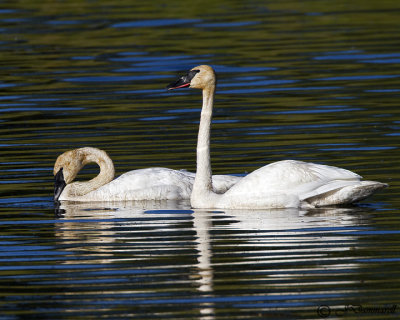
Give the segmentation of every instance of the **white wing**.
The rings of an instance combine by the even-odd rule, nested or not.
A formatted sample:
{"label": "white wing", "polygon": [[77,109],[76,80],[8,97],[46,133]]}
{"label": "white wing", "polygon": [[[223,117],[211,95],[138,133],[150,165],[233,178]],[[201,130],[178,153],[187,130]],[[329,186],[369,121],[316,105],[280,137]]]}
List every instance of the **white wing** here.
{"label": "white wing", "polygon": [[331,182],[343,181],[345,184],[349,181],[359,181],[362,177],[348,170],[330,166],[291,160],[275,162],[260,168],[245,177],[231,188],[227,193],[231,195],[236,195],[243,194],[255,196],[261,196],[272,192],[277,193],[290,193],[298,195],[302,198],[313,196],[318,188],[322,188],[320,192],[326,192],[338,187],[334,184],[330,185]]}
{"label": "white wing", "polygon": [[232,208],[253,207],[251,208],[274,207],[297,207],[305,204],[313,206],[339,204],[356,202],[368,196],[376,190],[386,186],[385,184],[373,182],[360,181],[362,177],[348,170],[330,166],[291,160],[286,160],[273,163],[256,170],[245,177],[225,193],[218,204],[221,207]]}

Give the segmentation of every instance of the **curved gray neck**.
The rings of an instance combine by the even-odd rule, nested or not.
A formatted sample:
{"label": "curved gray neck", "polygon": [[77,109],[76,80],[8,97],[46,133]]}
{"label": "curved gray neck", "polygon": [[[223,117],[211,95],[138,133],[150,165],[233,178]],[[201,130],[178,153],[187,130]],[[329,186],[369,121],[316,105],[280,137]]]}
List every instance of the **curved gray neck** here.
{"label": "curved gray neck", "polygon": [[100,168],[100,173],[95,177],[87,182],[91,189],[94,190],[108,183],[113,180],[115,172],[114,166],[112,161],[105,152],[99,152],[95,154],[91,153],[87,154],[82,164],[85,165],[92,162],[97,163]]}
{"label": "curved gray neck", "polygon": [[80,148],[77,156],[79,156],[81,163],[80,167],[75,168],[77,173],[86,165],[90,163],[96,163],[100,168],[100,172],[97,176],[92,179],[88,181],[77,181],[70,184],[66,186],[65,190],[66,194],[65,197],[68,197],[69,200],[74,200],[74,198],[84,196],[92,191],[96,190],[102,186],[110,182],[114,177],[114,166],[112,161],[104,151],[88,147]]}

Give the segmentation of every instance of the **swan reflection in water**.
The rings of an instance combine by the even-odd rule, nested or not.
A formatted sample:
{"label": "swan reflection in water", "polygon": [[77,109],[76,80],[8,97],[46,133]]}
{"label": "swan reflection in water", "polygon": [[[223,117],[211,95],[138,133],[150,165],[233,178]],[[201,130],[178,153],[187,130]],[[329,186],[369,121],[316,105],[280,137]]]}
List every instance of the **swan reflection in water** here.
{"label": "swan reflection in water", "polygon": [[[128,290],[133,295],[141,293],[147,290],[157,292],[154,288],[158,283],[165,288],[165,280],[171,288],[171,292],[175,292],[177,283],[182,283],[182,275],[189,288],[195,288],[205,301],[199,301],[202,319],[214,319],[215,303],[212,298],[216,295],[214,285],[216,275],[215,268],[226,269],[223,278],[232,273],[231,280],[235,281],[242,276],[234,270],[239,268],[246,273],[258,272],[262,269],[262,277],[258,273],[256,278],[260,285],[273,285],[279,276],[290,282],[287,286],[293,285],[293,291],[297,293],[297,284],[305,281],[311,270],[321,268],[320,262],[329,258],[329,268],[333,269],[337,268],[356,269],[359,265],[354,262],[335,260],[329,254],[336,250],[347,250],[356,245],[357,237],[354,233],[349,232],[358,225],[357,219],[362,215],[362,219],[368,218],[364,208],[330,208],[306,210],[297,209],[237,210],[212,211],[208,210],[191,210],[189,201],[140,201],[142,202],[73,203],[63,202],[58,209],[59,217],[66,222],[57,224],[56,235],[66,244],[74,244],[73,253],[81,252],[86,258],[79,263],[99,263],[104,264],[129,262],[126,267],[164,272],[173,267],[175,271],[160,280],[157,276],[139,276]],[[290,260],[290,269],[296,268],[305,272],[286,272]],[[190,270],[189,274],[176,274],[176,272],[186,272]],[[64,263],[76,263],[75,259]],[[195,261],[190,262],[193,256],[194,249]],[[310,265],[311,260],[318,262]],[[127,287],[131,279],[127,278]]]}

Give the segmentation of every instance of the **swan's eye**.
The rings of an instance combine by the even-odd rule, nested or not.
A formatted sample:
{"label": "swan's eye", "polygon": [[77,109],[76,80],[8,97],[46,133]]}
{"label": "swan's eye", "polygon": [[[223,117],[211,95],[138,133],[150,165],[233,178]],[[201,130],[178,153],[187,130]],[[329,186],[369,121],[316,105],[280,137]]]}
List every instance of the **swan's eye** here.
{"label": "swan's eye", "polygon": [[194,78],[196,74],[200,72],[200,70],[193,70],[189,71],[189,72],[187,76],[188,80],[189,83],[193,78]]}

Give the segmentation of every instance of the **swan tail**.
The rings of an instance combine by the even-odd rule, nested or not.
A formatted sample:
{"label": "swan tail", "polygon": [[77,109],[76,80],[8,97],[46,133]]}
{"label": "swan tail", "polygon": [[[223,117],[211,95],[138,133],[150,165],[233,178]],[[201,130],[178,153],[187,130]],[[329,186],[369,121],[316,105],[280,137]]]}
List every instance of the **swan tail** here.
{"label": "swan tail", "polygon": [[351,204],[356,203],[370,196],[376,192],[382,189],[387,187],[388,185],[384,183],[373,181],[360,181],[354,185],[350,185],[321,194],[303,200],[315,207],[320,207],[334,205],[340,205]]}

